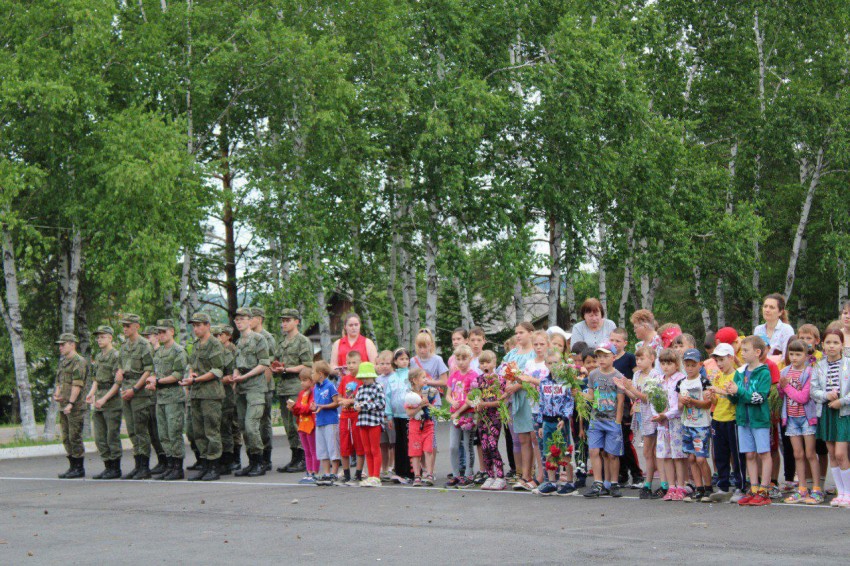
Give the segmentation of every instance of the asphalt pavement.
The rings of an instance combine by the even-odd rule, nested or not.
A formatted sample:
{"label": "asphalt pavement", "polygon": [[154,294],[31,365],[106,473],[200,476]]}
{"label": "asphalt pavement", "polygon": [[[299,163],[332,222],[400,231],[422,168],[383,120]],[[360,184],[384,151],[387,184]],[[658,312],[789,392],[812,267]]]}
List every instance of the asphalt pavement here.
{"label": "asphalt pavement", "polygon": [[[51,457],[0,461],[0,564],[231,564],[516,564],[697,562],[708,564],[791,562],[802,564],[846,561],[846,542],[850,533],[850,510],[782,505],[742,509],[736,505],[639,501],[636,490],[625,490],[624,498],[589,500],[579,496],[541,497],[526,493],[389,486],[373,489],[335,486],[328,488],[296,485],[299,476],[272,472],[260,478],[226,478],[217,482],[193,482],[58,480],[55,475],[68,465],[63,458]],[[276,438],[275,465],[289,459],[285,438]],[[97,455],[86,455],[88,477],[103,469]],[[449,469],[447,449],[438,456],[438,477],[443,478]],[[449,446],[445,425],[438,436],[441,447]],[[125,468],[133,463],[127,452],[123,461]]]}

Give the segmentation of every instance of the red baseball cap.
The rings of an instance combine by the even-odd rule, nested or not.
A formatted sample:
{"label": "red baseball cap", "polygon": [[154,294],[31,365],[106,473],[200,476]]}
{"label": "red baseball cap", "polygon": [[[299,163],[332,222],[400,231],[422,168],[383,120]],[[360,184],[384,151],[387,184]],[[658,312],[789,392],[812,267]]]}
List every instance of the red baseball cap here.
{"label": "red baseball cap", "polygon": [[732,327],[727,326],[718,330],[715,334],[715,339],[717,344],[724,343],[732,345],[736,342],[739,337],[737,330]]}

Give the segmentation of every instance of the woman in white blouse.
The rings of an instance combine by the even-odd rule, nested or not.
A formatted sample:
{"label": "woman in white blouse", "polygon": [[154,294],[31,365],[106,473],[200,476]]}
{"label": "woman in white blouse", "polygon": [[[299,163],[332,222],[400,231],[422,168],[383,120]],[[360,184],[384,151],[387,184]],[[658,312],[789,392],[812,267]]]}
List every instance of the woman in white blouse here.
{"label": "woman in white blouse", "polygon": [[773,293],[764,298],[762,309],[762,315],[765,322],[755,328],[753,334],[763,339],[769,346],[768,355],[777,363],[784,359],[788,342],[795,333],[793,327],[789,324],[785,298],[781,294]]}

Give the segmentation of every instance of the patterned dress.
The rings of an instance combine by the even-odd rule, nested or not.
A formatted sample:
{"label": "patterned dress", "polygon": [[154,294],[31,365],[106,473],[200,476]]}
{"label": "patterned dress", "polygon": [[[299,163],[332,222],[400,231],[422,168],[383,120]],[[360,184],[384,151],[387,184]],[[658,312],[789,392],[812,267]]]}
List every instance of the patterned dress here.
{"label": "patterned dress", "polygon": [[[483,457],[483,469],[492,478],[504,478],[503,464],[498,447],[502,424],[497,408],[493,407],[484,409],[478,412],[478,431]],[[471,389],[481,389],[486,392],[482,397],[482,401],[495,401],[505,388],[505,380],[496,374],[486,375],[482,374],[473,379],[470,385]]]}

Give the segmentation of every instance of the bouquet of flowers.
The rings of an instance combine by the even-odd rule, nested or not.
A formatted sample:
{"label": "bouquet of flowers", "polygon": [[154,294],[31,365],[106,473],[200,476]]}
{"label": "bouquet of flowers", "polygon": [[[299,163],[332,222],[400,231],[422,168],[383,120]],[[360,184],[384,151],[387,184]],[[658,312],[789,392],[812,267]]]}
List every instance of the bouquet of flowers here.
{"label": "bouquet of flowers", "polygon": [[475,424],[474,417],[470,414],[465,414],[454,420],[452,422],[462,430],[468,431],[473,429]]}
{"label": "bouquet of flowers", "polygon": [[584,420],[589,420],[591,411],[591,402],[581,393],[584,386],[577,367],[572,361],[565,361],[559,363],[552,367],[551,374],[553,380],[569,388],[573,393],[576,414]]}
{"label": "bouquet of flowers", "polygon": [[552,435],[546,449],[545,456],[545,468],[550,471],[556,471],[561,467],[565,467],[570,465],[573,450],[571,446],[567,446],[561,430],[556,430]]}
{"label": "bouquet of flowers", "polygon": [[526,393],[529,399],[534,403],[538,403],[540,399],[539,389],[531,383],[522,380],[523,373],[515,362],[510,362],[504,366],[503,373],[504,380],[509,383],[520,383],[523,389]]}
{"label": "bouquet of flowers", "polygon": [[775,385],[771,385],[768,400],[769,407],[771,418],[774,422],[778,422],[781,417],[782,400],[779,394],[778,387]]}
{"label": "bouquet of flowers", "polygon": [[483,398],[484,392],[479,388],[473,388],[468,392],[467,396],[466,401],[469,406],[474,409],[484,400]]}
{"label": "bouquet of flowers", "polygon": [[647,381],[644,387],[644,393],[647,395],[649,402],[657,414],[661,414],[667,411],[668,405],[668,399],[666,390],[663,388],[658,380],[653,379]]}
{"label": "bouquet of flowers", "polygon": [[430,417],[436,421],[446,421],[451,419],[452,411],[449,406],[444,404],[440,406],[432,406],[428,408]]}

